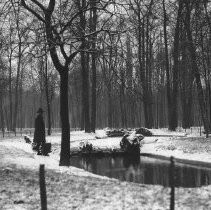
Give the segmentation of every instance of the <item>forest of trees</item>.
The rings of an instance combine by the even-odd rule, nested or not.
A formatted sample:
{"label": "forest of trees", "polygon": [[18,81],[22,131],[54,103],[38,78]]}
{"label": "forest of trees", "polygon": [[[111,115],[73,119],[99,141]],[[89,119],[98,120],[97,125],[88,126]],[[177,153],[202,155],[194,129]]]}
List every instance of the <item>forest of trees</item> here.
{"label": "forest of trees", "polygon": [[45,119],[49,135],[52,128],[62,128],[62,138],[69,138],[69,128],[85,129],[86,132],[94,132],[96,128],[123,128],[135,127],[160,128],[167,127],[171,130],[175,130],[179,126],[186,129],[195,126],[203,125],[206,131],[210,131],[211,108],[211,3],[206,0],[89,0],[56,0],[5,0],[1,5],[0,44],[0,126],[2,131],[7,130],[16,132],[17,129],[34,128],[34,119],[37,109],[41,106],[45,111]]}

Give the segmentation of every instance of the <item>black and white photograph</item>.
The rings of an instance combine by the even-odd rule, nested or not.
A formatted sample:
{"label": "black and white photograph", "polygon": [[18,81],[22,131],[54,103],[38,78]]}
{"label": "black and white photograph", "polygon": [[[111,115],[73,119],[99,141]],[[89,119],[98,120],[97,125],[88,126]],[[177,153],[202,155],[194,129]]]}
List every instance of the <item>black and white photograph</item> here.
{"label": "black and white photograph", "polygon": [[0,210],[207,210],[211,209],[211,0],[0,0]]}

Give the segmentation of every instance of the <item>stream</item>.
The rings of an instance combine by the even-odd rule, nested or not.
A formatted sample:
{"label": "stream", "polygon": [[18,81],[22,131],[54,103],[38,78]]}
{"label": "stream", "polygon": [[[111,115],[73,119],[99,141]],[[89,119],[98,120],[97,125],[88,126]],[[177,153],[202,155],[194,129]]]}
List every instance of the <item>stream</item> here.
{"label": "stream", "polygon": [[[81,168],[92,173],[100,175],[118,179],[122,181],[126,181],[138,183],[147,184],[169,186],[169,171],[170,161],[164,160],[148,157],[142,156],[138,157],[119,156],[115,157],[111,156],[95,157],[85,157],[77,156],[75,157],[71,157],[71,165],[76,167]],[[175,187],[198,187],[211,184],[211,168],[202,167],[179,163],[175,163]]]}

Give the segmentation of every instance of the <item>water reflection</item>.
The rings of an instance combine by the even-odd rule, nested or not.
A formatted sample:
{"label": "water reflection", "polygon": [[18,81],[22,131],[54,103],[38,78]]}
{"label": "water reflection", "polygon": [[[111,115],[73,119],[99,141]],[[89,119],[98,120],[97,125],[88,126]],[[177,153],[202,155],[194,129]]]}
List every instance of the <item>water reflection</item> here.
{"label": "water reflection", "polygon": [[[108,156],[110,157],[71,157],[71,165],[80,168],[82,168],[88,171],[96,174],[110,177],[119,179],[123,181],[127,181],[140,183],[147,184],[154,184],[166,186],[169,186],[169,161],[160,160],[143,156],[139,157],[128,157],[124,156],[120,157],[114,157]],[[203,185],[209,185],[211,181],[211,169],[201,168],[180,164],[176,164],[175,170],[176,180],[176,186],[187,187],[199,187]]]}

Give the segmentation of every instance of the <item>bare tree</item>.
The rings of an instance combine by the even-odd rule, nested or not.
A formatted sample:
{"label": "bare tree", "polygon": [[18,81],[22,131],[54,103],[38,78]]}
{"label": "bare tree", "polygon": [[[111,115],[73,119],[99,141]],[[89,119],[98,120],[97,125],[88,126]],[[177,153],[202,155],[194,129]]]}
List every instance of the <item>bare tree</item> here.
{"label": "bare tree", "polygon": [[[68,100],[68,67],[71,62],[78,52],[77,50],[74,52],[70,45],[69,52],[69,56],[66,52],[64,47],[65,43],[60,40],[64,37],[60,36],[63,35],[67,27],[71,24],[73,20],[68,21],[65,25],[60,31],[59,34],[57,27],[53,23],[53,14],[55,10],[55,0],[50,0],[47,6],[36,1],[30,1],[41,10],[41,14],[23,0],[21,2],[23,7],[38,18],[38,20],[44,23],[46,36],[49,49],[52,60],[56,69],[60,75],[60,113],[62,128],[61,146],[60,161],[60,165],[69,165],[70,161],[70,127],[69,123]],[[63,58],[65,62],[63,63],[61,59],[58,54],[58,50],[57,45],[60,47],[60,51]],[[75,19],[75,17],[72,18]]]}
{"label": "bare tree", "polygon": [[[96,124],[96,81],[96,70],[97,72],[96,65],[97,61],[96,42],[97,36],[95,33],[91,38],[91,47],[92,51],[91,56],[92,81],[92,93],[91,112],[91,131],[94,132],[95,132]],[[94,33],[96,31],[97,25],[97,10],[96,5],[97,7],[97,1],[95,0],[90,0],[90,5],[91,3],[92,10],[90,10],[90,29],[91,33]]]}
{"label": "bare tree", "polygon": [[168,19],[167,18],[166,7],[165,0],[162,1],[163,9],[163,28],[164,36],[165,52],[165,67],[166,69],[167,91],[168,110],[168,119],[170,123],[171,107],[171,93],[170,72],[169,57],[168,46],[167,29],[167,23]]}
{"label": "bare tree", "polygon": [[[78,26],[80,19],[83,20],[84,11],[90,11],[90,4],[87,4],[79,10],[77,9],[78,1],[68,2],[70,1],[62,1],[56,6],[56,0],[49,0],[47,4],[41,3],[33,0],[29,1],[21,0],[22,6],[32,14],[37,17],[37,19],[45,25],[45,32],[49,51],[53,62],[56,69],[59,73],[60,77],[60,113],[62,129],[61,149],[60,158],[60,165],[69,165],[70,161],[70,127],[69,120],[68,97],[68,74],[69,66],[79,51],[83,51],[84,47],[83,39],[88,36],[90,36],[83,32],[82,35],[78,30]],[[106,1],[108,2],[102,3],[102,10],[106,8],[110,1]],[[64,11],[56,9],[63,5],[67,9]],[[56,19],[57,12],[59,13],[57,17]],[[58,20],[58,22],[54,21]]]}
{"label": "bare tree", "polygon": [[167,102],[169,102],[171,103],[167,105],[171,107],[169,124],[169,130],[176,130],[176,129],[178,125],[178,114],[177,110],[178,104],[178,95],[179,73],[179,39],[181,20],[182,18],[183,2],[182,0],[179,0],[179,5],[178,10],[176,23],[174,35],[173,54],[173,83],[171,96],[171,100]]}
{"label": "bare tree", "polygon": [[208,118],[208,114],[206,106],[204,94],[201,81],[201,77],[197,62],[196,49],[193,42],[193,39],[190,26],[190,22],[191,6],[190,7],[191,2],[188,0],[185,2],[186,15],[184,23],[185,25],[187,36],[187,38],[189,42],[189,50],[192,64],[193,72],[195,79],[197,87],[198,97],[199,104],[201,113],[202,119],[207,137],[210,130],[210,123]]}

